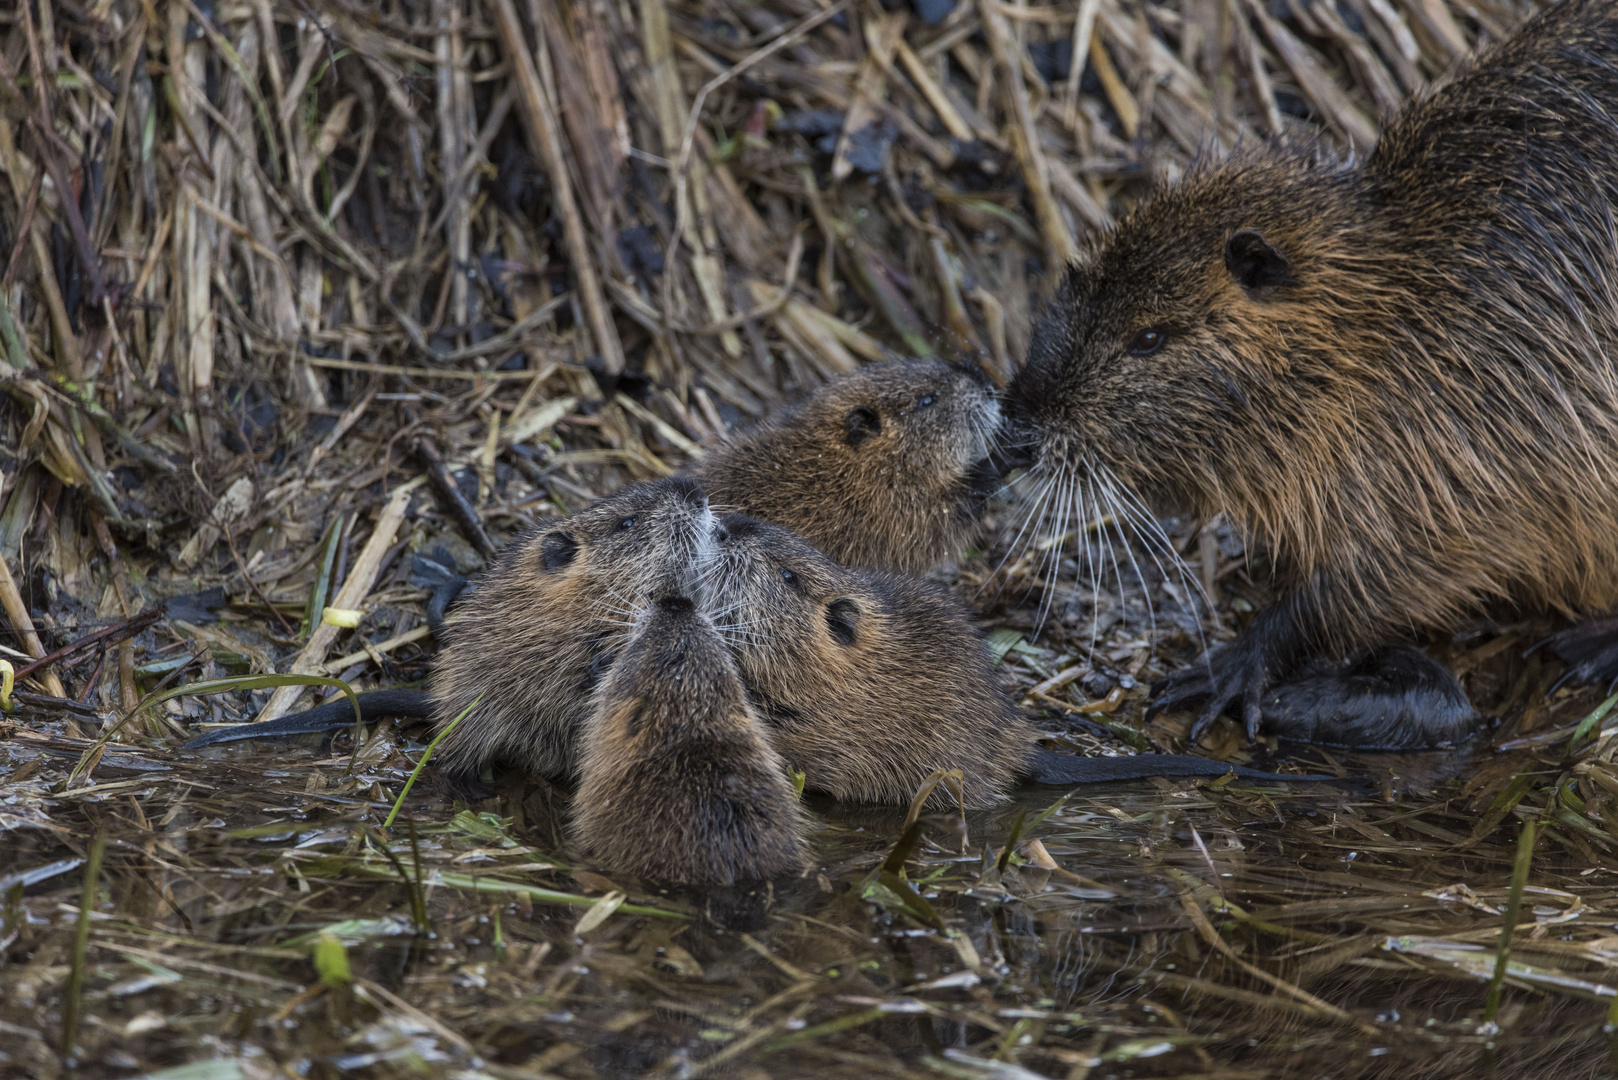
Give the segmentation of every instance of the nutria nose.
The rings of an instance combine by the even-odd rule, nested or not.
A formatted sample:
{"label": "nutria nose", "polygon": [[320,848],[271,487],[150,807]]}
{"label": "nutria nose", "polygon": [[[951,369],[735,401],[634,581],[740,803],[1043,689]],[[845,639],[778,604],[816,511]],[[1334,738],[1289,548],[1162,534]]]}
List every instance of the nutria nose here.
{"label": "nutria nose", "polygon": [[976,363],[960,363],[950,365],[959,373],[967,377],[976,388],[993,392],[996,385],[986,371]]}
{"label": "nutria nose", "polygon": [[707,502],[707,496],[704,490],[696,483],[689,479],[681,477],[674,477],[665,481],[671,493],[680,498],[687,503],[699,509],[705,506]]}
{"label": "nutria nose", "polygon": [[655,605],[668,615],[681,615],[689,613],[694,610],[694,605],[691,599],[682,595],[665,595],[655,601]]}
{"label": "nutria nose", "polygon": [[1002,416],[1002,424],[994,439],[990,453],[991,460],[1003,476],[1014,469],[1031,467],[1038,459],[1040,442],[1037,429],[1033,424],[1021,400],[1014,397],[1004,405]]}
{"label": "nutria nose", "polygon": [[992,449],[989,461],[1001,477],[1016,469],[1032,467],[1037,460],[1037,442],[1005,441],[996,443]]}
{"label": "nutria nose", "polygon": [[760,523],[755,519],[742,514],[731,514],[722,519],[716,530],[716,536],[721,542],[742,539],[755,534],[758,529]]}

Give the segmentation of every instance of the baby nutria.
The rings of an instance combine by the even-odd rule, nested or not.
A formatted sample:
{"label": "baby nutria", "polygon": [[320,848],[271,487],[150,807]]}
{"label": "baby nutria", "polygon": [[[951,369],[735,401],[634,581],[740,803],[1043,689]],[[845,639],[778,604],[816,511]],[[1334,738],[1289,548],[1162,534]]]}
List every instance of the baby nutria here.
{"label": "baby nutria", "polygon": [[[1031,746],[1032,728],[999,686],[981,638],[958,601],[945,588],[907,574],[846,568],[788,529],[741,515],[730,515],[718,521],[713,560],[704,567],[701,589],[708,612],[735,648],[739,670],[761,714],[772,727],[774,747],[792,768],[806,773],[806,787],[850,802],[907,803],[934,769],[961,769],[966,806],[989,806],[1003,800]],[[948,802],[941,789],[931,800],[940,807]]]}
{"label": "baby nutria", "polygon": [[[982,638],[959,601],[945,588],[908,574],[845,568],[787,529],[740,515],[729,515],[717,524],[714,560],[704,568],[702,587],[707,610],[734,647],[739,668],[758,711],[771,728],[775,748],[790,767],[806,773],[806,787],[846,801],[906,804],[935,769],[961,769],[967,807],[988,807],[1003,800],[1020,773],[1047,785],[1118,781],[1155,776],[1220,776],[1232,771],[1250,779],[1313,780],[1331,777],[1271,774],[1192,756],[1148,754],[1094,759],[1037,749],[1031,724],[1002,690]],[[948,806],[950,796],[940,789],[929,799],[933,806]]]}
{"label": "baby nutria", "polygon": [[[1394,117],[1364,163],[1310,145],[1264,147],[1201,166],[1135,209],[1073,265],[1042,317],[1010,392],[1014,425],[1039,474],[1099,511],[1140,519],[1144,506],[1242,522],[1272,554],[1279,596],[1230,644],[1160,684],[1159,709],[1203,703],[1192,737],[1234,704],[1251,737],[1258,732],[1265,692],[1313,656],[1339,658],[1498,604],[1590,615],[1618,607],[1618,50],[1618,3],[1574,0],[1551,8]],[[1618,640],[1618,622],[1564,634],[1557,648],[1587,660]],[[1618,675],[1618,649],[1583,675],[1603,680]],[[1279,725],[1283,736],[1311,726],[1308,717]],[[1420,728],[1427,720],[1419,709],[1403,721]]]}
{"label": "baby nutria", "polygon": [[686,596],[660,598],[645,609],[595,695],[593,715],[583,733],[579,785],[571,828],[575,841],[605,867],[670,884],[709,886],[772,879],[803,867],[805,818],[763,723],[754,715],[735,663],[723,638]]}
{"label": "baby nutria", "polygon": [[[545,518],[507,548],[473,594],[448,613],[434,631],[443,644],[428,693],[390,688],[360,695],[361,718],[368,723],[384,716],[435,717],[440,730],[481,696],[481,703],[440,743],[437,752],[451,790],[478,791],[477,778],[485,766],[501,760],[540,776],[569,777],[576,768],[576,732],[589,715],[591,690],[612,659],[614,643],[623,637],[624,612],[656,591],[683,587],[693,566],[711,542],[713,518],[703,491],[688,479],[672,478],[622,488],[565,519]],[[345,698],[274,720],[219,729],[188,742],[186,750],[232,740],[279,737],[340,729],[354,723],[353,705]]]}
{"label": "baby nutria", "polygon": [[511,544],[481,583],[474,602],[461,603],[447,617],[448,644],[442,649],[431,683],[435,715],[440,731],[468,708],[472,709],[439,743],[443,771],[452,783],[473,781],[487,765],[503,761],[536,776],[571,777],[577,770],[577,737],[591,713],[591,694],[624,639],[625,613],[652,596],[687,588],[692,569],[712,545],[713,518],[703,491],[688,479],[672,478],[627,487],[594,502],[567,519],[548,519]]}
{"label": "baby nutria", "polygon": [[713,448],[689,472],[708,492],[712,501],[797,531],[828,555],[848,566],[925,572],[960,552],[973,533],[985,500],[999,488],[1000,472],[990,458],[1000,423],[1000,408],[990,383],[980,371],[934,359],[876,362],[828,383],[799,404]]}

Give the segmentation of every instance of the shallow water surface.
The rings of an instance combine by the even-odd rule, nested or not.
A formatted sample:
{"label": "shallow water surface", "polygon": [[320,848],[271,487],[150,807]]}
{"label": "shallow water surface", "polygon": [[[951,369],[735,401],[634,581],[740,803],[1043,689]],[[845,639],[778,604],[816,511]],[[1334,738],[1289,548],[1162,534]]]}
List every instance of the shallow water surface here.
{"label": "shallow water surface", "polygon": [[[0,1075],[64,1076],[63,1029],[74,1028],[73,1075],[123,1077],[191,1065],[181,1076],[792,1077],[796,1076],[1115,1077],[1580,1077],[1610,1074],[1606,1022],[1618,958],[1618,904],[1609,873],[1547,834],[1536,851],[1495,1024],[1482,1020],[1515,853],[1513,824],[1461,809],[1463,780],[1512,765],[1487,752],[1349,761],[1352,782],[1261,787],[1167,780],[1080,790],[1028,789],[994,814],[930,814],[906,830],[904,812],[816,805],[815,867],[801,879],[754,891],[678,895],[573,864],[559,832],[566,796],[541,785],[511,783],[474,810],[413,793],[391,829],[381,826],[410,763],[391,738],[373,739],[351,760],[312,745],[235,746],[206,757],[109,750],[84,786],[63,785],[86,743],[41,723],[0,742],[0,892],[4,897]],[[80,928],[80,900],[95,847],[101,861],[88,921]]]}

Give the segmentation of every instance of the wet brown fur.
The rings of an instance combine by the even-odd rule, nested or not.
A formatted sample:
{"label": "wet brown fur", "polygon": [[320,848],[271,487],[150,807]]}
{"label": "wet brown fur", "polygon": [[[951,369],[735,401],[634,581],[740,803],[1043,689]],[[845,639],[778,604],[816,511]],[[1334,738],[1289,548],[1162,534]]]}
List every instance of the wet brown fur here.
{"label": "wet brown fur", "polygon": [[440,730],[475,701],[479,703],[440,743],[437,754],[451,779],[475,779],[485,766],[497,762],[518,766],[533,775],[566,778],[577,769],[577,737],[592,711],[591,694],[624,639],[633,608],[655,595],[684,588],[690,569],[710,540],[712,519],[704,494],[688,480],[672,479],[627,487],[586,507],[568,519],[547,519],[508,548],[474,593],[462,599],[447,618],[448,637],[432,681],[435,715]]}
{"label": "wet brown fur", "polygon": [[[1074,266],[1046,313],[1011,394],[1049,472],[1132,488],[1158,507],[1241,521],[1273,552],[1284,593],[1266,627],[1276,640],[1268,660],[1273,674],[1300,648],[1341,654],[1422,628],[1443,626],[1495,602],[1579,613],[1618,607],[1618,92],[1618,4],[1581,0],[1550,11],[1395,117],[1363,165],[1311,147],[1250,149],[1200,168],[1136,209]],[[1224,255],[1230,238],[1247,229],[1258,232],[1287,264],[1248,291]],[[1150,356],[1129,351],[1148,328],[1169,336]]]}
{"label": "wet brown fur", "polygon": [[974,531],[984,498],[997,483],[987,457],[1001,417],[992,389],[981,375],[939,360],[910,360],[871,364],[826,385],[793,408],[738,435],[731,443],[712,448],[690,473],[708,490],[712,501],[793,529],[844,565],[923,572],[960,553]]}
{"label": "wet brown fur", "polygon": [[[845,801],[906,804],[935,769],[961,769],[967,806],[988,806],[1002,801],[1031,750],[1032,728],[1000,688],[983,641],[959,602],[942,587],[907,574],[846,568],[814,548],[805,538],[778,526],[736,515],[721,519],[713,563],[704,570],[704,601],[734,649],[742,676],[783,760],[807,776],[806,786]],[[939,790],[931,801],[943,806],[949,799]]]}
{"label": "wet brown fur", "polygon": [[765,725],[754,715],[731,652],[711,623],[684,597],[650,604],[595,695],[594,713],[585,735],[572,830],[575,840],[604,867],[667,883],[710,886],[771,879],[803,867],[805,819]]}

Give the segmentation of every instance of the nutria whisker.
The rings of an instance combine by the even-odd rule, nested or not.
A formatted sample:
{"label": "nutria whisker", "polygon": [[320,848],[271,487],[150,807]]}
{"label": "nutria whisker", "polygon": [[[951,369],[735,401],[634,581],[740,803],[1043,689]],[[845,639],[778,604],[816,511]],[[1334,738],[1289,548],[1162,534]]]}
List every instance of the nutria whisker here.
{"label": "nutria whisker", "polygon": [[[1135,547],[1123,531],[1127,518],[1127,509],[1121,505],[1115,490],[1104,481],[1101,489],[1108,504],[1112,526],[1140,585],[1149,620],[1149,640],[1154,648],[1157,635],[1157,621],[1151,587],[1146,580],[1135,553]],[[1119,583],[1120,605],[1126,607],[1125,583],[1120,575]]]}
{"label": "nutria whisker", "polygon": [[[1102,465],[1098,465],[1103,485],[1117,520],[1128,526],[1135,538],[1154,563],[1165,582],[1169,577],[1169,571],[1159,554],[1160,549],[1167,557],[1182,585],[1192,599],[1194,616],[1200,613],[1196,603],[1198,597],[1206,598],[1200,584],[1193,590],[1183,559],[1157,520],[1132,503],[1129,491]],[[1149,608],[1152,604],[1150,588],[1142,577],[1141,582]],[[1133,561],[1133,545],[1125,541],[1130,547]]]}
{"label": "nutria whisker", "polygon": [[[1126,584],[1116,552],[1116,547],[1105,534],[1109,516],[1113,517],[1112,524],[1116,524],[1116,516],[1109,513],[1110,508],[1103,505],[1098,507],[1098,521],[1097,540],[1104,548],[1118,587],[1120,624],[1127,630],[1127,603]],[[1098,498],[1102,493],[1098,487]]]}
{"label": "nutria whisker", "polygon": [[[1092,620],[1089,647],[1092,657],[1099,639],[1101,575],[1101,548],[1105,541],[1099,534],[1096,538],[1094,552],[1091,551],[1088,527],[1084,532],[1085,555],[1090,577]],[[1086,520],[1099,520],[1100,510],[1094,489],[1093,474],[1086,472],[1084,479],[1084,490],[1085,500],[1083,511]]]}
{"label": "nutria whisker", "polygon": [[[1027,508],[1023,516],[1021,525],[999,561],[978,589],[978,596],[991,580],[1000,580],[1002,589],[1006,583],[999,577],[1008,560],[1020,555],[1023,550],[1023,536],[1027,534],[1037,514],[1043,520],[1042,507],[1053,488],[1065,478],[1059,471],[1046,469],[1041,466],[1037,473],[1043,473],[1045,477],[1034,498],[1026,504]],[[1000,539],[1012,528],[1009,524],[1001,528]]]}
{"label": "nutria whisker", "polygon": [[[1041,565],[1041,576],[1045,583],[1045,590],[1040,603],[1034,629],[1035,636],[1039,634],[1054,605],[1058,589],[1055,583],[1060,575],[1062,550],[1065,546],[1067,524],[1075,508],[1076,484],[1072,478],[1065,478],[1059,487],[1057,496],[1051,505],[1053,524],[1051,530],[1052,538],[1045,550]],[[1044,519],[1042,518],[1040,531],[1044,531]]]}

